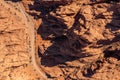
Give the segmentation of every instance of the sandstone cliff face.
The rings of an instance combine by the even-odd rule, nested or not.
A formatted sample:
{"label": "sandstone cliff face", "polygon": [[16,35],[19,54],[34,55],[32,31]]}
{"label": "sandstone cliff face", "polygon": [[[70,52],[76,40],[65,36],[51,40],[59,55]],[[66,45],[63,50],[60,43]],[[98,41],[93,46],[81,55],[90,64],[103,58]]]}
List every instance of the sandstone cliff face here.
{"label": "sandstone cliff face", "polygon": [[[119,80],[120,68],[119,69],[120,63],[120,8],[120,4],[119,0],[118,1],[110,0],[111,1],[103,0],[76,0],[62,4],[65,1],[50,2],[38,0],[34,1],[30,0],[22,1],[27,13],[33,18],[33,22],[35,25],[35,37],[36,43],[35,47],[36,51],[35,55],[36,63],[39,68],[43,70],[43,71],[49,79],[56,80],[89,80]],[[39,75],[38,71],[34,71],[35,67],[33,65],[30,52],[30,41],[29,37],[31,36],[29,33],[29,27],[22,14],[23,13],[17,11],[13,5],[14,3],[15,5],[18,3],[11,2],[8,4],[12,7],[10,9],[5,6],[4,0],[1,4],[0,17],[1,26],[0,30],[1,34],[1,48],[0,52],[1,72],[0,79],[7,80],[15,80],[19,78],[21,80],[38,80],[42,79],[42,75]]]}

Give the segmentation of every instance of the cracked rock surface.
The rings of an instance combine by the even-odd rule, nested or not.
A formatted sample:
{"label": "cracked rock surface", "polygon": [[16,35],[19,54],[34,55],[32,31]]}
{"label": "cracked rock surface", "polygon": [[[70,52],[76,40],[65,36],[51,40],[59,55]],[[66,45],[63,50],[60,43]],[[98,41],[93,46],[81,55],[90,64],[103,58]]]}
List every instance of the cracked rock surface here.
{"label": "cracked rock surface", "polygon": [[[27,14],[32,17],[33,23],[35,24],[34,29],[35,33],[35,45],[32,46],[32,48],[35,48],[35,60],[37,65],[47,77],[47,80],[51,79],[52,80],[120,80],[119,73],[120,75],[120,4],[119,0],[72,0],[64,4],[60,1],[56,2],[49,2],[38,0],[21,0],[24,6],[25,10]],[[30,54],[31,48],[31,43],[29,25],[27,24],[30,20],[26,21],[26,19],[20,11],[19,7],[16,5],[19,0],[13,1],[6,3],[5,1],[1,0],[0,5],[0,38],[1,36],[0,43],[0,80],[43,80],[42,75],[38,73],[37,69],[33,66],[31,52]]]}
{"label": "cracked rock surface", "polygon": [[31,64],[30,53],[30,42],[28,28],[29,27],[26,23],[24,18],[22,14],[17,7],[15,8],[9,4],[1,0],[0,3],[0,38],[1,36],[0,43],[0,80],[36,80],[40,79],[40,78],[34,69],[33,65]]}

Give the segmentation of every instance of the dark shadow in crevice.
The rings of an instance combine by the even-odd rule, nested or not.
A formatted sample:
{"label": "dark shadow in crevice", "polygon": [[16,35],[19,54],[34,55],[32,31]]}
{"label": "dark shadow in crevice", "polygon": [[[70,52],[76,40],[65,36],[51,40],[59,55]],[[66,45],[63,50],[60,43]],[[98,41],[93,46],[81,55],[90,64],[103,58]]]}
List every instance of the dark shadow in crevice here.
{"label": "dark shadow in crevice", "polygon": [[113,57],[117,59],[118,60],[120,60],[120,50],[114,49],[116,50],[105,50],[104,53],[104,57],[106,58]]}
{"label": "dark shadow in crevice", "polygon": [[21,0],[4,0],[7,1],[18,2],[23,1]]}
{"label": "dark shadow in crevice", "polygon": [[91,0],[92,3],[86,5],[91,5],[92,6],[96,4],[107,3],[109,4],[114,3],[115,4],[119,2],[119,0],[97,0],[99,1],[95,0]]}
{"label": "dark shadow in crevice", "polygon": [[88,66],[88,67],[83,69],[82,72],[83,76],[88,77],[92,77],[96,72],[98,70],[103,66],[103,61],[102,60],[98,60],[94,62],[90,64],[89,63],[89,67],[87,64],[86,66]]}
{"label": "dark shadow in crevice", "polygon": [[67,27],[64,23],[63,25],[62,22],[53,16],[48,15],[48,17],[43,17],[42,19],[42,23],[38,29],[37,33],[41,35],[41,36],[44,40],[51,39],[62,36],[64,36],[65,32],[66,34]]}
{"label": "dark shadow in crevice", "polygon": [[109,45],[116,42],[120,40],[120,35],[119,34],[117,35],[111,40],[100,40],[96,43],[99,45],[105,46],[103,45]]}
{"label": "dark shadow in crevice", "polygon": [[71,0],[67,2],[63,1],[65,2],[53,1],[41,1],[41,2],[36,0],[36,2],[35,0],[33,5],[31,4],[29,4],[29,8],[30,10],[34,10],[42,13],[39,15],[38,15],[34,13],[29,13],[32,15],[34,15],[34,17],[38,16],[36,17],[40,18],[48,14],[52,11],[54,12],[58,7],[62,5],[62,6],[65,5],[70,5],[67,3],[71,3],[72,1]]}
{"label": "dark shadow in crevice", "polygon": [[72,28],[68,29],[68,27],[65,23],[64,25],[64,20],[62,20],[53,16],[49,14],[48,16],[42,18],[42,23],[38,29],[37,33],[41,36],[43,40],[50,40],[52,43],[52,45],[46,49],[44,53],[40,53],[42,54],[41,59],[41,65],[47,66],[50,67],[55,66],[59,64],[63,64],[68,61],[71,61],[76,60],[80,58],[92,56],[93,55],[84,54],[86,53],[82,54],[81,51],[82,51],[81,49],[91,43],[88,42],[90,41],[85,40],[85,39],[78,35],[73,32],[75,28],[76,29],[77,29],[81,27],[82,27],[86,29],[84,25],[86,24],[80,24],[78,20],[81,18],[85,23],[85,19],[84,16],[78,15],[77,13],[77,16],[75,18],[75,22],[72,26]]}

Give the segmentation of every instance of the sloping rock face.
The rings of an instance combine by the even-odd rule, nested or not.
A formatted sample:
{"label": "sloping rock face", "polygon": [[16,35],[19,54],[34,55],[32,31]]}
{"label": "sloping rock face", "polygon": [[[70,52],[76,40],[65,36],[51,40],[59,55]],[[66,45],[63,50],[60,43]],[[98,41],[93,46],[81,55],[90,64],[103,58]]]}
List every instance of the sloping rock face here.
{"label": "sloping rock face", "polygon": [[[47,9],[44,7],[43,11],[39,9],[42,7],[38,5],[39,11],[34,12],[37,14],[33,16],[36,18],[37,32],[37,43],[39,47],[38,52],[40,58],[41,59],[37,61],[42,65],[45,70],[46,73],[50,75],[48,76],[53,79],[64,80],[78,80],[91,79],[89,80],[98,79],[102,79],[100,80],[108,79],[112,80],[113,79],[119,80],[119,77],[115,75],[120,73],[119,72],[119,68],[117,68],[116,63],[118,66],[120,57],[119,55],[120,53],[120,43],[119,39],[120,35],[120,26],[119,22],[120,22],[119,18],[120,12],[120,6],[119,2],[110,1],[104,0],[95,1],[85,0],[77,0],[75,1],[74,1],[70,4],[66,5],[56,6],[57,7]],[[31,10],[30,14],[33,13]]]}
{"label": "sloping rock face", "polygon": [[33,70],[35,70],[32,64],[31,63],[31,57],[30,50],[31,52],[30,36],[29,27],[26,21],[26,19],[20,11],[20,10],[15,3],[13,7],[12,4],[7,3],[1,0],[0,3],[0,39],[1,37],[0,42],[0,80],[36,80],[40,79],[40,77],[36,71]]}
{"label": "sloping rock face", "polygon": [[[119,0],[118,1],[112,0],[76,0],[62,4],[64,2],[50,2],[38,0],[32,1],[34,0],[22,0],[27,13],[34,18],[33,21],[35,29],[35,37],[36,43],[35,47],[36,53],[34,53],[36,61],[37,66],[45,73],[48,79],[55,80],[119,80],[120,68],[120,4]],[[0,5],[0,33],[1,38],[0,51],[0,79],[5,80],[43,80],[42,75],[38,73],[37,69],[33,65],[32,61],[34,56],[30,54],[31,45],[30,32],[33,32],[28,28],[30,27],[21,12],[19,12],[20,9],[15,10],[17,7],[13,6],[9,8],[7,4],[6,6],[3,0]],[[32,49],[35,46],[33,45]],[[12,2],[16,5],[16,3]]]}
{"label": "sloping rock face", "polygon": [[49,1],[43,0],[36,0],[36,2],[43,4],[46,6],[48,6],[48,7],[53,5],[60,4],[65,4],[73,1],[71,0],[47,0]]}

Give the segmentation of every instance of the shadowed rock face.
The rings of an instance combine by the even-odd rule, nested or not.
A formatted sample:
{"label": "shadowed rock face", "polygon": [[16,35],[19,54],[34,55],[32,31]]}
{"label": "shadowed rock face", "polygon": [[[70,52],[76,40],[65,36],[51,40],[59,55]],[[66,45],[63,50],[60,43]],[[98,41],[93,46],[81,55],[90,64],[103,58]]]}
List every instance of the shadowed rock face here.
{"label": "shadowed rock face", "polygon": [[[49,13],[46,13],[47,16],[44,15],[41,20],[42,20],[37,32],[38,37],[40,40],[38,44],[39,44],[39,48],[38,53],[40,57],[40,62],[43,67],[44,65],[44,69],[46,69],[50,71],[49,73],[46,71],[49,75],[53,77],[55,75],[51,69],[52,68],[58,66],[60,67],[56,68],[53,68],[57,71],[59,69],[64,70],[70,68],[68,66],[70,62],[72,66],[73,67],[77,62],[77,66],[82,67],[78,69],[78,73],[75,72],[75,76],[76,75],[80,76],[80,78],[74,78],[71,74],[69,78],[69,72],[72,68],[68,70],[68,73],[64,71],[62,74],[66,76],[67,78],[62,80],[72,80],[76,79],[77,80],[82,79],[84,80],[83,76],[86,77],[99,77],[101,78],[97,78],[102,80],[104,79],[99,76],[105,74],[108,72],[100,73],[96,73],[102,68],[104,68],[103,71],[108,70],[103,64],[104,63],[110,65],[109,63],[110,62],[106,63],[104,61],[108,62],[107,61],[108,58],[109,60],[110,61],[120,59],[119,54],[120,50],[114,45],[110,44],[119,40],[120,30],[118,20],[119,22],[119,13],[120,15],[119,5],[117,5],[117,2],[114,4],[113,0],[110,0],[110,3],[106,2],[109,0],[97,0],[93,5],[92,2],[87,2],[87,0],[85,0],[86,2],[82,3],[82,0],[81,1],[77,0],[79,1],[75,3],[79,4],[82,6],[72,4],[68,5],[64,5],[60,7],[56,7],[53,12],[49,11]],[[103,50],[104,46],[112,45],[112,48]],[[99,58],[99,55],[103,52],[104,56]],[[78,64],[77,61],[81,61]],[[113,61],[113,63],[115,62],[117,61]],[[70,72],[73,73],[74,76],[74,72]],[[74,8],[71,7],[75,6],[74,7]],[[106,77],[107,76],[103,77],[106,78]],[[90,5],[88,4],[91,3]],[[85,4],[87,5],[82,5]],[[43,13],[42,11],[41,14]],[[88,63],[90,64],[85,64]],[[115,71],[114,69],[113,72]],[[63,73],[65,72],[66,74]],[[67,76],[65,75],[68,74]]]}
{"label": "shadowed rock face", "polygon": [[35,0],[35,2],[37,2],[47,7],[55,5],[63,4],[62,5],[66,4],[70,2],[72,2],[72,0]]}

